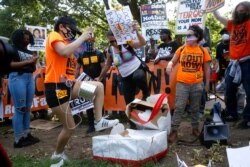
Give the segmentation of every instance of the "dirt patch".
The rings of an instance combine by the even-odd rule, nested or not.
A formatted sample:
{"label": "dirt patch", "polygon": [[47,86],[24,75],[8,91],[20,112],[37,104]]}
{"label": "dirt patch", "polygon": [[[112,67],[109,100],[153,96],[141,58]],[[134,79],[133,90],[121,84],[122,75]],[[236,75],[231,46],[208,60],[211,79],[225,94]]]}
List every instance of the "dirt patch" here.
{"label": "dirt patch", "polygon": [[[10,123],[0,123],[0,128],[1,136],[0,140],[3,145],[7,151],[9,155],[18,155],[18,154],[31,156],[37,159],[42,159],[48,157],[53,153],[57,137],[62,127],[60,126],[51,130],[39,130],[33,129],[32,134],[37,137],[42,141],[34,145],[27,147],[15,149],[13,147],[13,134],[12,127]],[[177,152],[180,158],[185,161],[188,165],[192,165],[202,163],[205,165],[205,160],[213,158],[217,161],[214,166],[223,167],[227,167],[228,163],[226,154],[225,147],[221,146],[216,147],[217,150],[210,150],[205,147],[200,145],[199,141],[198,141],[189,145],[188,144],[180,145],[174,144],[170,145],[167,156],[158,162],[162,166],[168,166],[168,164],[173,164],[173,161],[176,161],[176,157],[175,152]],[[64,152],[72,159],[92,159],[92,137],[99,135],[109,134],[111,130],[106,130],[102,132],[95,132],[90,134],[86,134],[87,126],[84,122],[78,126],[74,134],[70,140]],[[247,146],[250,140],[250,129],[245,130],[241,130],[236,128],[234,123],[230,123],[230,133],[229,144],[234,147],[238,147]],[[191,129],[190,122],[182,122],[179,133],[179,139],[190,141],[195,139],[191,134]],[[128,127],[128,123],[122,123],[127,127]],[[217,151],[219,155],[212,154]],[[222,158],[218,161],[219,156]]]}

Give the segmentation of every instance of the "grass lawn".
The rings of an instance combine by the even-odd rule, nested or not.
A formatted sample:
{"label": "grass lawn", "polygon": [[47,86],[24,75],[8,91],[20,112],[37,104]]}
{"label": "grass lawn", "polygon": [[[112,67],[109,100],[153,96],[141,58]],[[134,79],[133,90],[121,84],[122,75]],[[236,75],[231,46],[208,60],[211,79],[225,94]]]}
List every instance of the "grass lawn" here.
{"label": "grass lawn", "polygon": [[[55,164],[59,162],[57,161],[51,160],[47,158],[48,159],[34,159],[36,158],[25,156],[20,155],[16,156],[11,156],[10,158],[13,164],[13,167],[50,167],[51,164]],[[117,164],[113,164],[105,161],[93,160],[71,160],[68,162],[64,162],[64,165],[61,167],[122,167],[121,165]],[[166,165],[157,164],[151,162],[144,165],[142,166],[145,167],[162,167]],[[169,167],[176,166],[176,164],[170,165],[169,163],[167,166]]]}

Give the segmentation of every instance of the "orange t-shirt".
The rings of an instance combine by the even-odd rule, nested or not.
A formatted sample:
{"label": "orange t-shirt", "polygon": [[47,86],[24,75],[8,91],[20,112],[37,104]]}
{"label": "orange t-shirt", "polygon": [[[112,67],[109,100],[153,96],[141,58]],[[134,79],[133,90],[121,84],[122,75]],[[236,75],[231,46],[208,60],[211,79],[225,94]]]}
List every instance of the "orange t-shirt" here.
{"label": "orange t-shirt", "polygon": [[227,28],[230,33],[230,49],[229,54],[230,52],[230,58],[234,60],[237,60],[247,56],[250,56],[250,20],[247,21],[239,25],[234,25],[232,21],[230,21],[232,20],[228,21]]}
{"label": "orange t-shirt", "polygon": [[73,54],[68,57],[68,58],[61,56],[55,51],[54,46],[56,43],[57,42],[62,42],[66,45],[69,43],[68,40],[63,38],[59,33],[55,32],[51,32],[48,36],[46,43],[45,51],[45,55],[46,61],[45,59],[46,64],[45,77],[45,83],[56,83],[60,82],[60,78],[61,76],[65,76],[68,79],[72,80],[75,78],[76,60],[73,55]]}
{"label": "orange t-shirt", "polygon": [[203,82],[204,73],[203,66],[205,62],[211,61],[211,57],[208,52],[207,49],[196,46],[194,47],[186,45],[187,46],[182,46],[178,48],[175,54],[179,57],[179,62],[180,64],[177,71],[177,82],[182,82],[187,84],[191,84]]}

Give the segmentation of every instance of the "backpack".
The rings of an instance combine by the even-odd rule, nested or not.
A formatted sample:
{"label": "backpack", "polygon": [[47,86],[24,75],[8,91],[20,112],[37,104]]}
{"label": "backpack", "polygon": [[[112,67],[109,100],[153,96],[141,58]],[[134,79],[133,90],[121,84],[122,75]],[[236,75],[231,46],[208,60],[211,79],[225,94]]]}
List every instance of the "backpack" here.
{"label": "backpack", "polygon": [[7,75],[8,75],[11,69],[10,65],[12,58],[16,53],[14,48],[9,44],[4,42],[0,39],[0,76]]}

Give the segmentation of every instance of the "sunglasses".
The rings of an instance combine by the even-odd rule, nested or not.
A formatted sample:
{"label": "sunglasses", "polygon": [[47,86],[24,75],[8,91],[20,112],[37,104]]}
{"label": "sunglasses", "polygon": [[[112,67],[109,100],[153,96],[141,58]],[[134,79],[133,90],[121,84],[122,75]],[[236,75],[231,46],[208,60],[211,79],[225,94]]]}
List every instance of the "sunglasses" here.
{"label": "sunglasses", "polygon": [[186,34],[186,37],[189,38],[195,35],[193,34]]}
{"label": "sunglasses", "polygon": [[114,40],[113,40],[108,42],[111,44],[112,44],[118,41]]}

